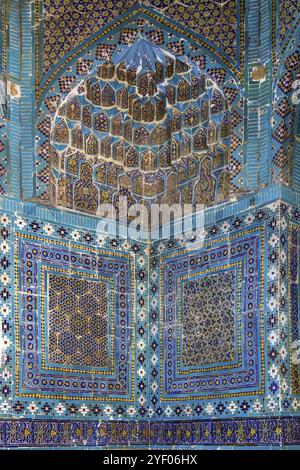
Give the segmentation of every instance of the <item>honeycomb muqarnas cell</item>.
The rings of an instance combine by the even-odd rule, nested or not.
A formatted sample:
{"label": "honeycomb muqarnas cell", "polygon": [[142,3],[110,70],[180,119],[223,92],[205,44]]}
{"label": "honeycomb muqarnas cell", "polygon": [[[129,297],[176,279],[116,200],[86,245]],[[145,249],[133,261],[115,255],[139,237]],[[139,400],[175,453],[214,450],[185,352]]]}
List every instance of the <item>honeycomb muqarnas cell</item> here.
{"label": "honeycomb muqarnas cell", "polygon": [[0,369],[0,448],[83,449],[147,448],[230,449],[297,448],[300,444],[299,291],[300,172],[299,129],[299,6],[295,0],[276,0],[272,2],[194,0],[179,2],[156,0],[141,2],[117,0],[3,0],[0,5]]}

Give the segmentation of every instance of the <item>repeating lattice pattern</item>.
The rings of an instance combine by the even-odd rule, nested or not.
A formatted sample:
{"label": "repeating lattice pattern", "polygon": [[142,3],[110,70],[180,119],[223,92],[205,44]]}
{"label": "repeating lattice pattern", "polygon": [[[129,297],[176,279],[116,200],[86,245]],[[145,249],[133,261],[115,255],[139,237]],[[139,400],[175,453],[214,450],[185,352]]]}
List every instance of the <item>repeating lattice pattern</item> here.
{"label": "repeating lattice pattern", "polygon": [[49,331],[48,335],[49,345],[49,362],[67,365],[106,367],[108,360],[108,303],[107,286],[100,282],[74,278],[67,276],[49,275],[49,309],[48,313],[49,323]]}
{"label": "repeating lattice pattern", "polygon": [[185,283],[183,287],[183,343],[182,362],[185,367],[226,362],[230,362],[234,359],[236,351],[235,345],[236,335],[236,330],[235,325],[237,313],[235,310],[235,271],[230,271],[204,277],[198,280],[191,280]]}

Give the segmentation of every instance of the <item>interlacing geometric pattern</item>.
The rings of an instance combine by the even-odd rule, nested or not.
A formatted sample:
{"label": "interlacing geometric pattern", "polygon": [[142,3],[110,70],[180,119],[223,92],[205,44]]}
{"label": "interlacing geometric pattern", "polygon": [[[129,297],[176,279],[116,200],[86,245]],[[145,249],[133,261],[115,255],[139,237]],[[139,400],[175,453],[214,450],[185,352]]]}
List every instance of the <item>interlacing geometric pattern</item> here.
{"label": "interlacing geometric pattern", "polygon": [[281,46],[286,39],[299,13],[299,4],[297,0],[281,0],[278,2],[279,8],[279,40]]}
{"label": "interlacing geometric pattern", "polygon": [[86,421],[38,420],[10,420],[0,421],[0,442],[2,446],[15,448],[20,447],[71,448],[82,446],[83,440],[87,448],[109,448],[113,446],[163,447],[167,448],[180,445],[188,447],[193,446],[205,447],[228,446],[260,446],[264,447],[271,446],[277,448],[284,446],[299,445],[300,422],[298,417],[291,418],[261,418],[221,420],[173,421],[166,420],[161,422],[135,421]]}
{"label": "interlacing geometric pattern", "polygon": [[[300,403],[299,396],[290,392],[292,361],[293,350],[289,334],[289,302],[286,297],[288,290],[288,254],[292,248],[288,231],[289,220],[299,221],[299,210],[278,202],[207,227],[201,234],[209,240],[207,246],[193,235],[186,251],[184,244],[172,240],[156,243],[151,257],[150,314],[154,322],[150,339],[153,371],[151,402],[161,415],[179,419],[184,416],[195,417],[232,417],[251,414],[258,415],[262,412],[286,414],[299,411]],[[237,283],[240,268],[242,283],[237,289],[241,296],[240,301],[236,294],[234,311],[236,321],[241,320],[241,324],[236,326],[237,352],[239,337],[248,338],[249,344],[243,344],[243,357],[236,356],[232,362],[216,363],[213,356],[211,364],[183,363],[184,342],[180,317],[185,310],[179,295],[181,283],[208,277],[207,270],[211,270],[210,276],[229,270],[229,263],[240,263],[240,267],[230,267],[236,274]],[[194,334],[187,342],[196,344],[198,336]],[[218,290],[213,291],[214,298],[218,303]],[[202,292],[201,299],[211,294]],[[157,377],[159,363],[160,367],[160,381]]]}
{"label": "interlacing geometric pattern", "polygon": [[190,27],[197,33],[213,42],[226,54],[235,60],[237,53],[237,45],[236,32],[238,13],[241,2],[230,0],[226,3],[218,2],[211,0],[193,0],[186,3],[175,3],[170,0],[149,0],[148,4],[158,9],[171,18]]}
{"label": "interlacing geometric pattern", "polygon": [[[92,34],[98,31],[107,24],[111,23],[131,8],[140,6],[136,0],[109,0],[100,2],[96,0],[66,0],[59,2],[52,0],[44,0],[43,18],[44,22],[43,35],[43,63],[44,73],[47,72],[69,52]],[[211,0],[190,1],[187,6],[182,3],[174,4],[168,0],[148,0],[143,3],[156,11],[179,22],[183,27],[191,27],[196,33],[213,42],[232,58],[236,59],[237,51],[236,35],[238,2],[231,0],[225,4],[217,3]],[[68,30],[72,30],[72,40],[68,34]]]}
{"label": "interlacing geometric pattern", "polygon": [[[300,338],[299,327],[299,294],[300,296],[299,287],[299,282],[298,280],[300,263],[299,256],[300,228],[299,224],[290,224],[289,231],[290,248],[288,272],[290,279],[290,317],[291,339],[292,347],[295,353],[296,353]],[[292,392],[299,395],[300,393],[300,362],[294,360],[293,355],[290,359],[291,375],[291,388]]]}
{"label": "interlacing geometric pattern", "polygon": [[[180,396],[188,400],[210,396],[216,398],[220,395],[242,396],[248,393],[252,394],[254,390],[260,395],[264,385],[264,375],[260,369],[260,364],[264,357],[263,340],[261,336],[262,320],[261,308],[263,304],[264,270],[260,268],[261,262],[264,258],[264,228],[245,230],[228,237],[224,241],[216,239],[211,245],[205,245],[192,255],[179,250],[162,257],[160,274],[162,286],[160,324],[164,326],[161,333],[161,359],[163,379],[161,393],[161,400],[180,400]],[[186,283],[218,273],[219,283],[226,274],[227,269],[237,269],[237,281],[234,289],[230,280],[227,286],[229,293],[229,308],[233,309],[233,297],[237,297],[237,302],[231,315],[226,312],[228,305],[225,301],[222,285],[214,288],[212,280],[202,284],[202,298],[198,296],[197,313],[201,317],[201,300],[213,294],[214,298],[211,315],[209,315],[210,308],[204,310],[212,325],[208,323],[202,331],[202,335],[206,335],[207,340],[201,343],[200,348],[198,341],[201,337],[201,331],[194,322],[195,334],[190,336],[189,350],[186,349],[185,338],[190,332],[183,329],[186,325],[181,310],[186,318],[186,308],[192,314],[193,300],[192,284],[188,300],[183,296]],[[198,356],[191,355],[189,360],[185,355],[193,349]],[[216,315],[221,315],[223,319],[214,325]],[[231,334],[231,340],[227,340],[226,327]],[[243,337],[243,352],[241,355],[241,343]],[[182,340],[180,327],[183,321]],[[206,360],[213,350],[210,361]]]}
{"label": "interlacing geometric pattern", "polygon": [[[203,0],[3,0],[0,6],[0,80],[8,89],[0,108],[0,448],[156,448],[185,447],[194,448],[247,447],[274,448],[300,446],[299,283],[300,274],[299,145],[299,105],[292,99],[300,63],[298,9],[297,1]],[[129,208],[139,201],[149,211],[154,203],[204,205],[205,211],[175,222],[173,231],[186,233],[174,237],[163,220],[161,233],[154,239],[150,231],[125,232],[129,226],[120,224],[115,234],[111,220],[105,227],[97,209],[108,202],[118,215],[124,195]]]}

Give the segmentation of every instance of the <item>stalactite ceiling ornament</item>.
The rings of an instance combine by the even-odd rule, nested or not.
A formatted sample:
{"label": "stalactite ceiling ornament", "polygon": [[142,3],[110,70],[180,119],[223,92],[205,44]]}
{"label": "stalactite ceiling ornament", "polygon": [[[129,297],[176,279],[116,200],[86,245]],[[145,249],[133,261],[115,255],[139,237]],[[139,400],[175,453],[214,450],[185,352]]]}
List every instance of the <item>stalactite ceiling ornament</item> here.
{"label": "stalactite ceiling ornament", "polygon": [[[113,202],[116,206],[120,194],[128,195],[132,202],[144,202],[149,205],[152,201],[196,203],[210,205],[218,199],[224,200],[228,194],[229,182],[228,161],[230,141],[230,109],[222,91],[213,80],[200,71],[192,61],[179,59],[139,35],[133,44],[124,47],[102,62],[97,70],[71,91],[58,109],[52,126],[51,139],[52,195],[54,203],[94,214],[100,202]],[[218,168],[217,176],[212,176],[212,168]]]}

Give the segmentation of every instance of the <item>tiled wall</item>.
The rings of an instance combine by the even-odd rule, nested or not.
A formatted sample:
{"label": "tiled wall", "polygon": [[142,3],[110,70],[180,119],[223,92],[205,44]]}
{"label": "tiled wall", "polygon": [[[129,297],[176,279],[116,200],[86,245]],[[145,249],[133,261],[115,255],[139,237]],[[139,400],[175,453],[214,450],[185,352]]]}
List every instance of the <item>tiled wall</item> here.
{"label": "tiled wall", "polygon": [[[93,446],[134,444],[138,445],[185,444],[202,446],[299,445],[299,366],[293,357],[299,332],[298,311],[298,274],[299,210],[289,204],[276,201],[205,227],[204,239],[166,240],[148,246],[137,242],[117,239],[106,240],[94,231],[28,216],[21,212],[1,211],[1,317],[3,338],[1,360],[1,444],[5,446],[63,446],[82,445]],[[110,330],[107,342],[98,345],[91,326]],[[86,308],[99,316],[93,321],[84,314]],[[103,302],[97,307],[96,289],[101,289]],[[132,438],[132,429],[139,430]],[[59,311],[59,322],[55,321]]]}

